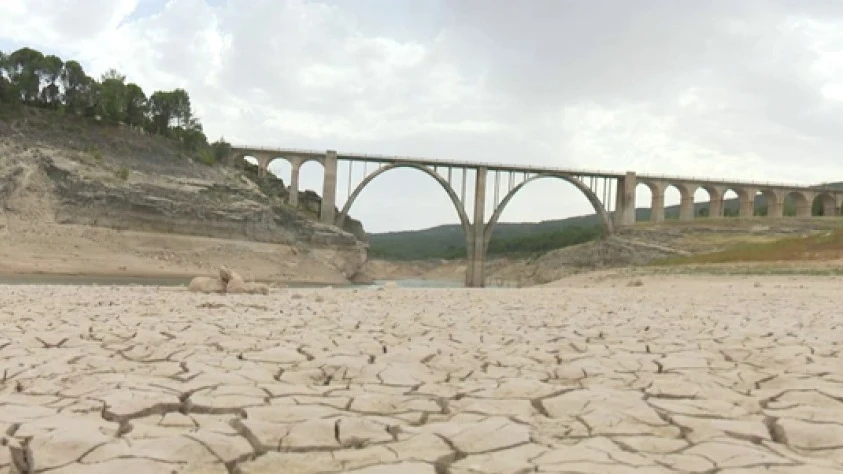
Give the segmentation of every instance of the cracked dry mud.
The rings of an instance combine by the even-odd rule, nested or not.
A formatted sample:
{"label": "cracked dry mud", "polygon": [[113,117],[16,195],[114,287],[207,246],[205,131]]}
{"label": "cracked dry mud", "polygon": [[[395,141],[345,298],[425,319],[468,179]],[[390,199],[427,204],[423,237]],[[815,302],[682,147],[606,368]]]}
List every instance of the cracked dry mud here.
{"label": "cracked dry mud", "polygon": [[557,472],[637,473],[714,472],[824,473],[843,472],[843,313],[838,308],[840,281],[693,279],[653,280],[635,288],[609,282],[591,287],[508,290],[283,290],[265,296],[199,295],[173,289],[96,287],[0,286],[0,472],[99,473],[358,473],[443,474]]}

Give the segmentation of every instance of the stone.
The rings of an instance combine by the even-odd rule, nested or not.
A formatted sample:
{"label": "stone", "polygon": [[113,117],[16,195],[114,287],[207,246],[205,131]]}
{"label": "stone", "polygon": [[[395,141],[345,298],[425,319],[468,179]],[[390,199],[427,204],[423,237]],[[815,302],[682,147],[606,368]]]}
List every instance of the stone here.
{"label": "stone", "polygon": [[226,292],[226,284],[218,278],[202,276],[198,276],[193,278],[189,283],[188,290],[192,292],[205,293],[219,293],[221,294]]}

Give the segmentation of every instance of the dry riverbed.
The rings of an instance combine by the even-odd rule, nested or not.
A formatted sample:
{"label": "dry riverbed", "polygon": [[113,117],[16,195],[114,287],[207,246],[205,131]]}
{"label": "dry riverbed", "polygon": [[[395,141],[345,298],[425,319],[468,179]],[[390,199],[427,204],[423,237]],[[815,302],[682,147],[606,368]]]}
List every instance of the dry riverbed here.
{"label": "dry riverbed", "polygon": [[833,473],[843,471],[843,365],[840,360],[843,314],[838,307],[842,278],[645,276],[638,280],[606,274],[575,277],[547,287],[515,290],[423,289],[340,289],[274,290],[269,296],[197,295],[180,289],[143,287],[3,286],[0,295],[0,472],[101,473],[360,473],[445,474],[551,472],[640,473],[707,472]]}

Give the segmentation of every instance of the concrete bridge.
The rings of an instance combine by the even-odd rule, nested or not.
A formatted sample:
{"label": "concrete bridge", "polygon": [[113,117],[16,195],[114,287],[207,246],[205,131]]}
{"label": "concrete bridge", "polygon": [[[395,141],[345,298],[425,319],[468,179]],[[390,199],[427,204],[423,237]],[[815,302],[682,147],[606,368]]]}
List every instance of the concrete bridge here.
{"label": "concrete bridge", "polygon": [[[261,176],[266,175],[270,162],[276,159],[288,160],[292,169],[289,187],[289,205],[298,207],[300,168],[307,161],[318,161],[324,169],[320,220],[327,224],[341,226],[358,196],[370,182],[392,169],[412,168],[428,175],[438,183],[454,205],[465,233],[468,265],[466,287],[481,287],[485,285],[484,263],[487,249],[496,224],[509,201],[526,185],[540,179],[558,179],[572,184],[588,199],[599,218],[606,234],[610,234],[620,227],[633,225],[636,221],[635,189],[639,185],[648,186],[652,196],[650,221],[659,222],[665,220],[664,199],[666,190],[672,187],[678,190],[680,197],[679,220],[695,220],[695,195],[700,188],[708,193],[708,218],[724,216],[724,195],[730,190],[738,197],[740,218],[755,215],[755,199],[757,195],[765,196],[768,217],[783,217],[785,199],[793,203],[796,217],[811,217],[814,203],[818,203],[824,217],[840,215],[843,202],[843,190],[824,186],[809,186],[796,184],[637,174],[633,172],[620,173],[607,171],[440,160],[393,156],[343,153],[233,145],[231,158],[238,161],[252,156],[257,162]],[[337,180],[340,161],[347,163],[349,172],[348,195],[343,207],[337,212]],[[364,167],[363,180],[352,187],[351,171],[355,165]],[[466,199],[466,192],[473,185],[472,208]],[[493,197],[491,211],[487,221],[487,197]],[[489,181],[494,182],[491,195],[487,194]]]}

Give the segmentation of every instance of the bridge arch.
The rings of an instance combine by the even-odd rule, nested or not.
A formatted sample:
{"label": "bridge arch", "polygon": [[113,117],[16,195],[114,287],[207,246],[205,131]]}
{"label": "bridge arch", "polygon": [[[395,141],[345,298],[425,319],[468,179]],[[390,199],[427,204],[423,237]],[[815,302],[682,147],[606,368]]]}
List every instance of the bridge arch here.
{"label": "bridge arch", "polygon": [[786,207],[784,214],[787,216],[806,217],[810,217],[811,213],[811,205],[813,200],[803,192],[795,190],[786,190],[780,194],[782,194],[781,199],[781,204]]}
{"label": "bridge arch", "polygon": [[742,203],[746,202],[751,199],[747,190],[741,187],[729,186],[728,185],[723,188],[722,195],[722,201],[723,201],[721,213],[718,217],[731,218],[735,218],[740,215]]}
{"label": "bridge arch", "polygon": [[428,175],[438,182],[448,195],[457,212],[466,237],[467,243],[470,235],[470,221],[463,205],[458,196],[449,183],[441,176],[427,166],[409,163],[394,163],[381,168],[373,172],[364,178],[356,187],[350,195],[336,219],[336,225],[341,228],[352,206],[364,188],[379,176],[390,170],[401,168],[409,168],[418,170]]}
{"label": "bridge arch", "polygon": [[[775,189],[762,188],[754,191],[749,199],[751,203],[751,213],[748,214],[748,217],[756,216],[775,217],[782,217],[785,196]],[[757,200],[760,196],[763,201],[763,205]]]}
{"label": "bridge arch", "polygon": [[723,194],[723,190],[715,186],[707,184],[693,185],[690,187],[693,191],[692,194],[694,218],[700,217],[715,218],[722,216]]}
{"label": "bridge arch", "polygon": [[581,191],[588,199],[600,219],[606,235],[614,234],[614,227],[612,221],[598,197],[591,189],[578,179],[572,176],[561,174],[539,174],[522,182],[513,188],[506,194],[498,205],[484,229],[484,247],[488,248],[495,227],[503,211],[511,199],[526,185],[537,180],[547,178],[556,178],[571,183]]}
{"label": "bridge arch", "polygon": [[831,193],[827,191],[820,193],[815,196],[812,202],[812,214],[820,216],[834,216],[838,214],[838,209],[837,198]]}

